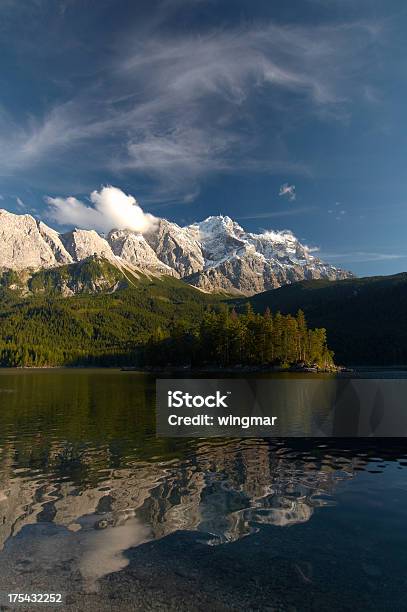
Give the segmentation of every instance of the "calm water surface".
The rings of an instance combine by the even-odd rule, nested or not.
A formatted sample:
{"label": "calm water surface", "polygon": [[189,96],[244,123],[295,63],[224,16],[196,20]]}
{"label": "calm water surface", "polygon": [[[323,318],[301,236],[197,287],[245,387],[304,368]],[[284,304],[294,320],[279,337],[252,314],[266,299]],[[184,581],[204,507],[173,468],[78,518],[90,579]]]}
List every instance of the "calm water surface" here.
{"label": "calm water surface", "polygon": [[[106,370],[64,370],[22,371],[4,370],[0,372],[0,591],[62,591],[67,594],[65,609],[265,610],[407,610],[407,445],[403,440],[357,441],[244,439],[214,440],[156,439],[154,428],[155,378],[144,374]],[[406,372],[385,372],[384,376],[406,377]]]}

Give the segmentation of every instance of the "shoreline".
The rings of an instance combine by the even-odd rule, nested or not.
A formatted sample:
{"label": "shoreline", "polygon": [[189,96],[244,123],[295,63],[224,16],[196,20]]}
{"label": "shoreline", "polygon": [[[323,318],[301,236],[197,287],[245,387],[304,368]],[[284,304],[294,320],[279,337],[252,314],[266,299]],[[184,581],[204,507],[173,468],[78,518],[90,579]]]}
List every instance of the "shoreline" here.
{"label": "shoreline", "polygon": [[196,368],[185,366],[148,367],[138,366],[129,366],[77,365],[45,366],[0,366],[0,372],[21,371],[27,371],[31,372],[40,371],[58,371],[99,370],[125,372],[137,372],[141,374],[171,374],[190,373],[191,375],[200,374],[252,374],[254,373],[265,374],[281,373],[286,374],[353,374],[366,371],[372,372],[376,371],[407,371],[407,365],[369,365],[337,366],[329,369],[325,369],[313,367],[295,367],[285,368],[278,366],[269,367],[263,366],[219,367],[211,366]]}
{"label": "shoreline", "polygon": [[285,368],[278,366],[269,367],[263,366],[220,367],[212,366],[201,367],[177,366],[157,367],[152,366],[148,367],[122,367],[120,371],[138,371],[146,373],[189,373],[193,374],[206,373],[231,373],[235,374],[256,373],[306,373],[312,373],[316,374],[321,373],[325,374],[330,373],[335,374],[344,371],[351,371],[346,368],[339,368],[324,369],[313,367],[293,367]]}
{"label": "shoreline", "polygon": [[278,366],[268,367],[264,366],[218,367],[214,366],[200,367],[198,368],[186,366],[168,366],[164,367],[152,366],[123,366],[81,365],[77,366],[71,365],[64,365],[60,366],[0,366],[0,371],[9,371],[13,370],[24,371],[67,370],[106,370],[128,372],[136,372],[148,374],[161,373],[189,373],[193,374],[204,373],[257,373],[321,373],[325,374],[330,373],[334,374],[344,372],[352,372],[355,370],[340,366],[333,368],[325,369],[314,367],[293,367],[285,368]]}

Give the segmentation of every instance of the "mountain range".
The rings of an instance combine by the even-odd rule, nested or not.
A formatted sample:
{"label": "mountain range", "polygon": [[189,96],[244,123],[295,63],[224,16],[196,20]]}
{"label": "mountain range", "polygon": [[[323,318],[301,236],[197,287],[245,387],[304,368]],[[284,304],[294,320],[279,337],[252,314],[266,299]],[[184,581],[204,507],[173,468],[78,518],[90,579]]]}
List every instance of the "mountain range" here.
{"label": "mountain range", "polygon": [[272,313],[295,314],[302,309],[311,328],[326,328],[329,345],[338,363],[355,364],[402,364],[407,362],[407,330],[404,320],[407,296],[407,273],[384,277],[356,278],[319,260],[289,232],[248,233],[228,217],[212,217],[184,228],[163,219],[159,220],[154,230],[144,235],[126,230],[113,230],[104,236],[92,230],[77,229],[64,233],[59,233],[31,216],[0,211],[0,284],[1,306],[0,363],[4,365],[135,364],[139,349],[155,334],[166,334],[176,326],[187,329],[198,326],[208,307],[218,309],[225,304],[243,313],[249,304],[262,315],[268,307]]}
{"label": "mountain range", "polygon": [[[204,291],[248,296],[298,281],[317,279],[339,280],[351,277],[351,273],[323,262],[318,258],[289,231],[269,231],[259,234],[247,232],[236,222],[226,216],[211,216],[201,222],[182,227],[165,219],[159,219],[151,230],[143,234],[123,229],[113,229],[105,236],[93,230],[76,229],[61,234],[29,214],[18,215],[0,209],[0,268],[4,277],[12,271],[18,273],[8,277],[14,280],[8,284],[11,288],[27,284],[27,280],[42,270],[63,268],[76,275],[88,258],[106,260],[125,275],[129,271],[133,275],[172,276]],[[60,285],[61,292],[67,296],[80,291],[80,286],[68,281]],[[116,285],[102,282],[102,286],[114,290]]]}

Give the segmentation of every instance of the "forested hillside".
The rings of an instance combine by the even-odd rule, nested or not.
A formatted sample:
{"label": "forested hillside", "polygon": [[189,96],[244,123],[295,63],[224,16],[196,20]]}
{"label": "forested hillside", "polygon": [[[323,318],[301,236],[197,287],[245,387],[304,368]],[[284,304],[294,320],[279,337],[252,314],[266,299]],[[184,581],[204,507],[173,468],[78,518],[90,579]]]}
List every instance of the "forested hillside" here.
{"label": "forested hillside", "polygon": [[[407,364],[407,272],[391,276],[362,278],[328,282],[324,280],[312,281],[304,281],[253,296],[249,300],[255,311],[262,313],[268,308],[275,312],[295,314],[299,308],[303,310],[310,325],[326,328],[329,347],[335,352],[335,362],[351,365],[396,365]],[[235,307],[243,311],[247,300],[241,300]]]}
{"label": "forested hillside", "polygon": [[84,293],[70,297],[62,297],[52,292],[26,296],[19,296],[9,289],[1,289],[0,332],[0,366],[111,365],[133,365],[140,361],[140,348],[158,328],[165,332],[181,321],[191,325],[201,320],[206,304],[216,302],[217,297],[207,295],[175,279],[166,276],[163,280],[143,277],[138,279],[136,285],[131,284],[112,293],[89,294]]}
{"label": "forested hillside", "polygon": [[84,261],[34,273],[5,272],[0,281],[1,302],[0,319],[0,366],[125,365],[129,366],[152,365],[197,365],[209,364],[214,366],[313,363],[326,367],[332,363],[332,353],[328,350],[324,330],[309,330],[301,312],[294,317],[266,312],[264,316],[256,315],[249,306],[242,315],[238,315],[222,296],[207,294],[171,277],[151,277],[132,274],[98,258],[91,257]]}
{"label": "forested hillside", "polygon": [[[304,281],[242,299],[204,293],[174,278],[136,275],[96,256],[83,261],[33,273],[9,271],[0,276],[0,366],[91,365],[189,364],[240,365],[310,363],[329,364],[333,350],[336,363],[351,365],[390,365],[407,363],[407,274],[337,281]],[[307,323],[302,323],[298,310],[304,311]],[[255,312],[246,311],[249,303]]]}

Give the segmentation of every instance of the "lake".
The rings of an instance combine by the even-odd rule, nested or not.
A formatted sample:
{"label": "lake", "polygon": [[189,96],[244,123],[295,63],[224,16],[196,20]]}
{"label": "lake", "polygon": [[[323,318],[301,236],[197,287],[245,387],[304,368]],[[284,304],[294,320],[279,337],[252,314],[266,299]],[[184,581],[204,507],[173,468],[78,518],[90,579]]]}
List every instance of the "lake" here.
{"label": "lake", "polygon": [[[0,370],[0,592],[64,592],[64,610],[98,610],[407,610],[407,445],[404,440],[254,439],[175,439],[155,437],[155,380],[152,375],[112,370]],[[406,377],[406,371],[386,372],[381,376]]]}

